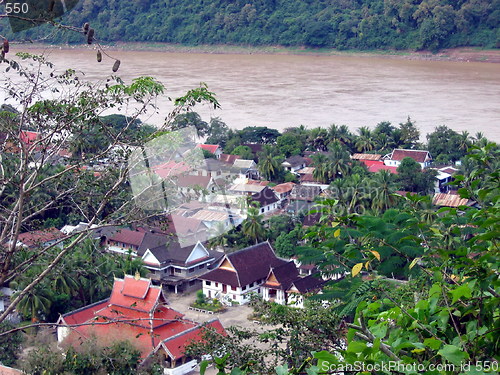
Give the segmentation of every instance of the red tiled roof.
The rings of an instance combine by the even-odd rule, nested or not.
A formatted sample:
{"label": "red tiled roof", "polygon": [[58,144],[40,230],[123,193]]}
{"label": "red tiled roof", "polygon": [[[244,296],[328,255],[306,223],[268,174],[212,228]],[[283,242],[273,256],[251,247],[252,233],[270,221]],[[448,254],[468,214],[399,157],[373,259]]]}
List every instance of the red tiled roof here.
{"label": "red tiled roof", "polygon": [[217,145],[205,144],[200,144],[196,146],[200,148],[201,148],[207,151],[213,153],[211,154],[215,154],[216,150],[221,146]]}
{"label": "red tiled roof", "polygon": [[56,228],[53,227],[51,228],[27,232],[19,234],[18,238],[18,242],[20,242],[29,247],[38,246],[42,245],[47,242],[62,238],[66,235]]}
{"label": "red tiled roof", "polygon": [[[127,296],[122,293],[125,281],[122,279],[115,279],[113,289],[110,298],[110,304],[134,309],[135,310],[147,312],[151,312],[157,304],[161,295],[161,287],[151,286],[150,287],[144,298],[140,299],[128,296]],[[128,275],[124,277],[135,280],[133,277]]]}
{"label": "red tiled roof", "polygon": [[295,185],[295,183],[291,182],[286,182],[288,183],[283,183],[270,188],[277,192],[275,193],[282,194],[291,191]]}
{"label": "red tiled roof", "polygon": [[135,231],[128,229],[121,229],[115,233],[109,240],[136,246],[140,246],[144,238],[145,234],[144,232]]}
{"label": "red tiled roof", "polygon": [[387,166],[381,161],[374,161],[360,160],[366,165],[367,165],[369,173],[370,172],[375,173],[381,170],[386,170],[394,174],[397,174],[397,167],[393,166]]}
{"label": "red tiled roof", "polygon": [[123,287],[121,292],[125,295],[131,297],[143,299],[147,296],[146,295],[150,288],[151,280],[147,279],[142,279],[136,280],[132,278],[125,278]]}
{"label": "red tiled roof", "polygon": [[267,186],[269,183],[269,181],[258,180],[248,179],[246,183],[246,184],[250,185]]}
{"label": "red tiled roof", "polygon": [[208,322],[205,326],[199,326],[183,332],[177,335],[164,340],[163,345],[168,351],[172,359],[178,359],[183,357],[187,345],[194,341],[201,341],[203,338],[203,334],[206,327],[213,328],[219,333],[223,335],[225,334],[225,331],[218,319],[213,321]]}
{"label": "red tiled roof", "polygon": [[[152,353],[159,344],[171,338],[176,338],[171,341],[171,349],[177,357],[182,356],[185,345],[192,339],[199,340],[202,336],[191,333],[198,327],[194,322],[184,319],[182,314],[164,305],[165,300],[159,301],[161,288],[150,285],[149,280],[135,278],[127,275],[124,280],[115,278],[112,294],[110,299],[64,315],[63,319],[66,324],[73,325],[81,324],[70,331],[69,336],[65,339],[65,343],[71,345],[80,345],[82,338],[96,337],[98,345],[108,346],[117,341],[128,340],[141,352],[141,357],[145,358]],[[138,297],[127,297],[122,294],[123,289],[130,291]],[[220,323],[212,324],[219,332],[225,333]],[[141,299],[146,283],[148,288],[143,299]]]}
{"label": "red tiled roof", "polygon": [[31,131],[21,131],[19,137],[20,141],[27,145],[30,145],[40,138],[40,133]]}
{"label": "red tiled roof", "polygon": [[456,174],[454,173],[458,172],[458,169],[451,167],[447,167],[439,169],[439,171],[450,174],[451,175]]}
{"label": "red tiled roof", "polygon": [[409,157],[420,163],[424,163],[424,162],[432,159],[430,156],[429,152],[424,150],[411,150],[399,149],[395,149],[392,153],[391,159],[394,160],[400,161],[404,159],[405,157]]}
{"label": "red tiled roof", "polygon": [[241,158],[241,156],[237,155],[225,154],[221,154],[220,158],[219,160],[228,164],[233,165],[234,161]]}
{"label": "red tiled roof", "polygon": [[74,311],[63,315],[62,317],[66,323],[70,325],[74,324],[78,324],[90,321],[94,317],[96,312],[104,308],[109,304],[109,300],[107,299],[104,301],[98,302],[93,304]]}
{"label": "red tiled roof", "polygon": [[173,176],[177,176],[184,173],[191,171],[193,169],[189,165],[183,162],[169,161],[168,162],[152,167],[153,171],[161,178],[167,178]]}
{"label": "red tiled roof", "polygon": [[[108,319],[112,319],[143,327],[150,327],[151,318],[149,313],[138,311],[128,308],[111,305],[109,305],[94,314],[97,316]],[[162,326],[177,319],[181,319],[184,315],[176,310],[163,306],[161,306],[155,309],[152,321],[153,328]]]}

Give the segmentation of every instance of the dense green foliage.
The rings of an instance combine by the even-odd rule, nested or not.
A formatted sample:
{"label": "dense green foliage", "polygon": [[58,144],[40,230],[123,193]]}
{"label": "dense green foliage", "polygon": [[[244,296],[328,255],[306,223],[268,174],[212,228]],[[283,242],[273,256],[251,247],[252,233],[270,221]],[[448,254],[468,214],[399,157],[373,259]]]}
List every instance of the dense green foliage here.
{"label": "dense green foliage", "polygon": [[[354,214],[339,216],[335,201],[326,199],[320,207],[322,221],[307,232],[305,245],[300,251],[299,260],[317,263],[324,275],[345,274],[341,281],[331,281],[323,293],[315,298],[333,302],[329,316],[345,319],[332,330],[342,333],[345,342],[343,349],[331,349],[327,340],[317,339],[322,350],[312,349],[309,357],[299,349],[268,373],[287,374],[326,374],[357,366],[360,371],[374,369],[376,374],[483,374],[496,373],[498,368],[500,318],[498,308],[500,302],[499,263],[499,181],[498,148],[492,143],[482,147],[472,147],[467,158],[472,169],[456,179],[461,197],[476,198],[481,207],[444,208],[428,213],[424,197],[407,195],[405,204],[400,209],[389,209],[381,216],[360,215]],[[254,373],[250,367],[253,357],[240,361],[241,353],[250,354],[244,348],[233,344],[228,350],[229,354],[216,362],[222,374],[236,365],[239,369],[232,369],[231,374]],[[274,316],[275,312],[284,311],[283,319],[300,321],[300,317],[286,311],[287,307],[276,305],[266,312],[266,316]],[[301,340],[290,334],[289,346]],[[324,325],[320,324],[316,327],[320,332]],[[343,335],[346,326],[349,330]]]}
{"label": "dense green foliage", "polygon": [[[192,44],[282,45],[289,46],[328,47],[343,49],[373,49],[384,48],[407,49],[433,49],[467,45],[487,47],[498,47],[500,40],[499,28],[500,12],[500,0],[478,0],[451,1],[447,0],[369,0],[315,1],[293,0],[283,1],[273,0],[239,1],[216,0],[189,2],[162,0],[113,1],[83,0],[63,20],[64,24],[81,25],[88,21],[96,29],[96,37],[107,42],[114,41],[162,42]],[[82,43],[82,37],[74,33],[52,35],[52,41],[61,42]],[[36,38],[36,30],[18,33],[21,38],[25,37]],[[0,28],[0,34],[10,34]]]}
{"label": "dense green foliage", "polygon": [[[147,271],[142,265],[141,259],[107,253],[104,248],[98,245],[95,241],[88,239],[75,248],[56,268],[53,273],[43,280],[26,295],[19,303],[17,310],[24,319],[30,319],[34,321],[41,320],[52,322],[58,321],[59,315],[107,298],[111,291],[115,277],[122,277],[126,274],[134,274],[139,271],[144,277]],[[60,249],[56,248],[39,258],[37,264],[11,282],[10,286],[16,290],[21,290],[37,275],[45,268],[53,257],[53,253],[57,253]],[[40,249],[22,249],[16,255],[16,264],[20,263],[39,253]]]}
{"label": "dense green foliage", "polygon": [[154,361],[145,366],[140,366],[141,352],[128,341],[116,342],[108,347],[101,347],[91,340],[89,343],[82,344],[79,348],[75,349],[71,347],[66,350],[63,357],[60,351],[51,349],[47,347],[38,347],[31,351],[29,356],[22,363],[23,372],[34,375],[48,375],[71,374],[94,375],[102,374],[117,375],[130,375],[134,374],[145,375],[158,375],[163,373],[163,369]]}
{"label": "dense green foliage", "polygon": [[[8,366],[13,366],[18,358],[23,340],[22,333],[18,331],[11,334],[4,335],[0,336],[0,364]],[[0,325],[0,333],[6,332],[14,328],[15,326],[9,322],[2,322]]]}

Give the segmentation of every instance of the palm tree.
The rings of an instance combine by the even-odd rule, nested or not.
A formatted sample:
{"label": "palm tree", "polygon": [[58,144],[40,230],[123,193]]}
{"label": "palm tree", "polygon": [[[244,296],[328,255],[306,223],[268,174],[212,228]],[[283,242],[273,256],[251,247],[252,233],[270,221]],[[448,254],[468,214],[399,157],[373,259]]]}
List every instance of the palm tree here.
{"label": "palm tree", "polygon": [[393,195],[395,192],[394,184],[395,176],[387,170],[382,170],[373,175],[373,178],[371,182],[373,189],[371,196],[372,202],[371,206],[373,210],[380,211],[384,211],[394,205],[396,197]]}
{"label": "palm tree", "polygon": [[463,151],[467,151],[471,144],[470,136],[469,132],[466,131],[462,131],[458,136],[458,146],[459,150]]}
{"label": "palm tree", "polygon": [[265,237],[265,229],[262,221],[263,219],[263,215],[261,215],[258,207],[250,207],[247,213],[247,217],[242,224],[242,231],[245,235],[254,240],[256,244]]}
{"label": "palm tree", "polygon": [[328,132],[324,129],[318,127],[318,128],[311,129],[308,139],[308,144],[312,145],[314,150],[317,150],[324,151],[327,149],[328,137]]}
{"label": "palm tree", "polygon": [[209,242],[210,246],[217,248],[218,247],[225,247],[228,245],[228,241],[226,237],[224,235],[227,231],[227,229],[223,223],[222,222],[218,222],[212,230],[211,229],[210,236],[211,238]]}
{"label": "palm tree", "polygon": [[327,156],[323,154],[314,154],[312,156],[314,169],[313,174],[314,179],[321,182],[326,183],[329,181],[329,160]]}
{"label": "palm tree", "polygon": [[[21,314],[27,317],[30,317],[33,322],[38,321],[41,315],[48,314],[50,310],[50,307],[52,302],[48,293],[42,287],[36,287],[27,292],[27,293],[19,302],[16,308]],[[16,298],[19,294],[19,291],[12,296],[12,298]]]}
{"label": "palm tree", "polygon": [[273,151],[266,147],[265,147],[262,152],[259,156],[259,160],[258,167],[259,171],[264,178],[271,181],[273,177],[277,174],[280,166],[277,161],[273,155]]}
{"label": "palm tree", "polygon": [[351,158],[344,145],[339,142],[334,142],[329,145],[330,155],[329,157],[330,161],[328,166],[329,176],[331,178],[339,177],[348,175],[351,168]]}

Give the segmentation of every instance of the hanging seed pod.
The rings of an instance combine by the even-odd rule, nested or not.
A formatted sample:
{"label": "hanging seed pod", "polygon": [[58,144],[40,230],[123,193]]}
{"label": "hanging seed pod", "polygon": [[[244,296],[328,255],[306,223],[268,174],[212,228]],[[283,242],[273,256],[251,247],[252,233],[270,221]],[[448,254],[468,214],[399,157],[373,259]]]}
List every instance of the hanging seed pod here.
{"label": "hanging seed pod", "polygon": [[115,72],[119,69],[121,61],[120,63],[120,60],[116,60],[112,68],[112,71]]}
{"label": "hanging seed pod", "polygon": [[87,34],[89,30],[89,23],[84,23],[83,28],[84,35],[88,35]]}
{"label": "hanging seed pod", "polygon": [[87,42],[89,45],[92,44],[94,35],[95,32],[93,28],[90,28],[88,31],[87,38]]}
{"label": "hanging seed pod", "polygon": [[9,48],[9,43],[7,39],[4,39],[3,42],[3,51],[5,54],[9,52],[10,46]]}
{"label": "hanging seed pod", "polygon": [[53,12],[55,5],[55,0],[51,0],[49,3],[49,7],[48,10],[50,13]]}
{"label": "hanging seed pod", "polygon": [[97,62],[101,62],[102,60],[102,54],[100,50],[98,50],[97,53]]}

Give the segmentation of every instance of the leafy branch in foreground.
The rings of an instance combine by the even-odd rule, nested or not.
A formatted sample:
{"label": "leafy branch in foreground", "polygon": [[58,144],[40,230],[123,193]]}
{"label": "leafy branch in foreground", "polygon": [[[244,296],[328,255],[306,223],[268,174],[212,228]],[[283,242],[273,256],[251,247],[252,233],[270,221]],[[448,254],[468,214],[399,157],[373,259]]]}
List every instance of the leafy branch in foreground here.
{"label": "leafy branch in foreground", "polygon": [[[125,161],[128,154],[135,148],[169,127],[169,118],[158,130],[134,139],[129,138],[130,132],[139,117],[156,108],[157,101],[165,91],[163,85],[150,77],[140,77],[127,85],[116,75],[95,83],[84,80],[82,75],[71,69],[60,72],[42,56],[20,53],[17,59],[3,60],[9,67],[3,88],[6,97],[18,110],[0,112],[1,155],[0,186],[0,285],[6,286],[21,275],[31,275],[30,280],[23,280],[23,285],[5,311],[0,314],[0,322],[4,320],[28,294],[35,290],[38,285],[55,271],[67,255],[90,235],[90,230],[81,231],[50,244],[37,244],[37,251],[18,263],[15,258],[19,251],[21,233],[40,228],[41,222],[62,217],[72,218],[72,225],[82,220],[93,226],[129,224],[146,218],[152,214],[137,206],[131,196],[127,181],[129,168]],[[173,113],[189,110],[194,103],[216,102],[214,95],[205,88],[200,94],[195,88],[193,100],[188,93],[184,98],[186,102],[174,108]],[[128,113],[122,127],[112,127],[103,115],[110,110]],[[96,130],[105,140],[102,145],[93,149],[86,146],[90,140],[85,135],[87,130],[91,133]],[[37,274],[28,271],[36,265],[39,258],[45,258],[46,267]],[[104,166],[98,172],[94,166]]]}

